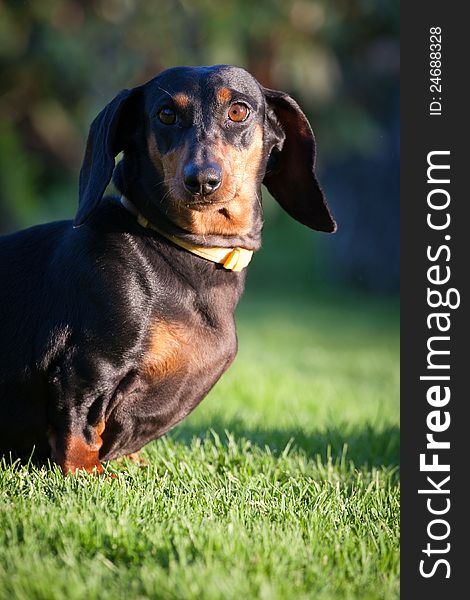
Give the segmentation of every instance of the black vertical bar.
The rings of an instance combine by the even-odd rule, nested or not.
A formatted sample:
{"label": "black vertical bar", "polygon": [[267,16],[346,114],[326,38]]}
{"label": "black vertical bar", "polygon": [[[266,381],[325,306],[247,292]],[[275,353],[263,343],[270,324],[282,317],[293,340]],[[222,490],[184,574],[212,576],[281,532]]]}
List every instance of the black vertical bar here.
{"label": "black vertical bar", "polygon": [[[470,369],[468,341],[470,314],[468,307],[470,270],[470,201],[467,180],[470,175],[469,129],[467,89],[470,29],[464,14],[465,3],[429,1],[423,2],[401,2],[401,253],[402,261],[401,346],[402,512],[401,521],[402,599],[464,598],[470,596],[466,590],[470,569],[470,555],[467,542],[470,532],[468,446],[470,442],[470,423],[468,419],[469,393],[465,378]],[[437,41],[431,38],[432,28],[440,28],[441,63],[440,88],[431,89],[431,43]],[[451,305],[460,297],[460,307],[429,307],[428,288],[441,291],[443,297],[452,288]],[[427,435],[433,433],[429,426],[445,425],[446,410],[451,419],[449,428],[434,434],[434,440],[450,441],[450,449],[426,449]],[[438,385],[449,387],[451,396],[446,406],[431,406],[427,398],[429,388]],[[450,170],[434,170],[435,179],[450,179],[450,183],[429,183],[427,178],[428,154],[434,151],[450,152],[434,156],[433,162],[450,165]],[[450,350],[450,355],[436,355],[433,362],[450,368],[428,369],[428,342],[431,336],[449,336],[449,340],[434,340],[434,349]],[[436,453],[439,464],[450,464],[450,472],[420,470],[420,454],[425,454],[428,464]],[[428,206],[428,194],[435,189],[430,202],[445,204],[446,192],[451,196],[448,208],[438,211]],[[428,268],[439,265],[430,275],[442,279],[450,272],[449,282],[436,284],[429,282]],[[450,321],[448,332],[439,331],[436,319],[427,320],[432,313],[447,314],[439,322],[442,327]],[[444,224],[447,212],[451,220],[448,229],[434,229],[427,223],[428,213],[434,225]],[[430,509],[437,511],[449,510],[439,515],[430,513]],[[450,377],[432,380],[421,377]],[[440,410],[438,417],[429,414]],[[433,258],[427,256],[428,247]]]}

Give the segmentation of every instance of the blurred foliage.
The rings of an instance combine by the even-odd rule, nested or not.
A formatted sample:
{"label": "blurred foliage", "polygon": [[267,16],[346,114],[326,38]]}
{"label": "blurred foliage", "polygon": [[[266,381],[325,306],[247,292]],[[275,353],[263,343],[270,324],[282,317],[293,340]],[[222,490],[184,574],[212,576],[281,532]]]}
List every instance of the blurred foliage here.
{"label": "blurred foliage", "polygon": [[[53,0],[0,0],[0,231],[5,231],[44,220],[72,216],[75,207],[77,180],[88,125],[96,114],[121,88],[136,86],[169,66],[228,63],[245,67],[266,86],[289,91],[299,102],[313,123],[319,145],[319,171],[328,193],[341,228],[333,241],[327,241],[331,272],[336,272],[340,280],[383,289],[396,289],[396,277],[376,286],[377,275],[397,270],[398,143],[399,3],[395,0],[235,0],[220,2],[213,0]],[[371,248],[377,235],[381,240],[378,266],[371,265]],[[272,219],[284,219],[273,204],[269,204]],[[378,222],[384,224],[386,231],[376,231]],[[343,186],[334,187],[339,177]],[[381,176],[393,176],[391,182]]]}

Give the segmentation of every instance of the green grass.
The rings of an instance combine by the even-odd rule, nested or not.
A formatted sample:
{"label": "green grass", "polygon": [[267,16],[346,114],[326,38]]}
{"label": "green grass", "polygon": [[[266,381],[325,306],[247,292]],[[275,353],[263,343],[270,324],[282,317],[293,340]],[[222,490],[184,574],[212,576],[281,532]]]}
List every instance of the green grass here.
{"label": "green grass", "polygon": [[399,544],[398,315],[393,303],[359,297],[287,292],[284,296],[267,289],[243,300],[238,314],[240,350],[235,364],[193,414],[166,437],[145,447],[144,455],[149,465],[109,463],[106,470],[117,474],[115,479],[84,475],[63,478],[57,469],[5,464],[0,471],[0,599],[133,599],[155,598],[194,599],[398,599]]}

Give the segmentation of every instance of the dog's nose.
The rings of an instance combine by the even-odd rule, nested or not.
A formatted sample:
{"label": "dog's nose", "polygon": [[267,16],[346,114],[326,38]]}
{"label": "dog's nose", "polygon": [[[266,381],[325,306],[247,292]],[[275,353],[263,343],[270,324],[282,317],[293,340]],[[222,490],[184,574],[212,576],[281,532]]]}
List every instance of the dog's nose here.
{"label": "dog's nose", "polygon": [[192,163],[185,166],[184,171],[183,170],[184,184],[185,188],[192,194],[207,196],[213,193],[220,187],[222,179],[222,172],[220,167],[213,163],[203,166],[197,165]]}

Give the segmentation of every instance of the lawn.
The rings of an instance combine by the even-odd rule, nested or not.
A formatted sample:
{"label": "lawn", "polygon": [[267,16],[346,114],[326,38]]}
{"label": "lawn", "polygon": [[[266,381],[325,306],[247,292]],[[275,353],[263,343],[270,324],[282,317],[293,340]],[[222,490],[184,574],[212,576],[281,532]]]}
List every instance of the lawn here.
{"label": "lawn", "polygon": [[238,313],[240,349],[236,362],[198,409],[168,436],[147,446],[143,454],[148,464],[108,463],[107,470],[116,474],[116,479],[85,475],[63,478],[56,468],[4,465],[0,472],[0,599],[132,599],[155,598],[196,599],[383,599],[398,598],[399,543],[398,426],[398,315],[393,303],[364,297],[329,294],[255,292],[244,298]]}

